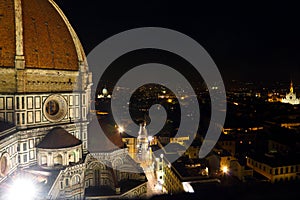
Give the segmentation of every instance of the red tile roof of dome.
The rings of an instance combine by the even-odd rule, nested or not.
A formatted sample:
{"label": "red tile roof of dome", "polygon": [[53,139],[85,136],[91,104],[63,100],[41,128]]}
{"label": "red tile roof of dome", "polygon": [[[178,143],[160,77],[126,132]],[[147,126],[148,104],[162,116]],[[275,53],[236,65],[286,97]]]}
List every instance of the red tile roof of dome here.
{"label": "red tile roof of dome", "polygon": [[[70,27],[64,16],[53,4],[52,0],[21,0],[22,7],[23,39],[25,62],[25,68],[44,69],[67,70],[78,70],[79,66],[78,62],[81,55],[77,55],[83,53],[82,49],[76,51],[76,46],[72,37],[77,37],[75,32],[70,31]],[[0,0],[0,67],[5,67],[12,68],[15,66],[16,44],[16,33],[14,0]]]}

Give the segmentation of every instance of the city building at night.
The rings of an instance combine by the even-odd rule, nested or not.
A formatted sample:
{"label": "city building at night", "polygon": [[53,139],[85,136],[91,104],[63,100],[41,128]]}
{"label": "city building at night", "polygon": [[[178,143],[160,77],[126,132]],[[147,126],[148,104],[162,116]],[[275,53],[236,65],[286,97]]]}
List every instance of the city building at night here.
{"label": "city building at night", "polygon": [[[215,178],[209,178],[208,163],[206,159],[201,159],[197,158],[195,159],[191,159],[186,156],[180,157],[179,159],[172,163],[169,162],[168,157],[170,158],[171,154],[166,156],[163,154],[158,155],[154,153],[153,158],[155,165],[155,174],[157,178],[158,183],[164,192],[169,194],[188,193],[192,193],[194,192],[193,188],[190,184],[201,183],[209,183],[219,181]],[[175,154],[172,156],[176,156]]]}
{"label": "city building at night", "polygon": [[262,175],[269,181],[272,183],[295,181],[299,179],[299,173],[300,167],[296,157],[292,158],[288,158],[271,154],[257,155],[249,157],[247,159],[247,166],[251,168],[256,172]]}
{"label": "city building at night", "polygon": [[266,178],[269,182],[273,183],[284,182],[292,182],[300,179],[299,173],[300,171],[299,152],[300,154],[299,141],[299,135],[297,131],[293,129],[283,128],[278,126],[274,127],[268,128],[268,135],[265,142],[265,149],[261,148],[258,148],[247,156],[247,166],[253,169],[257,173],[261,175]]}
{"label": "city building at night", "polygon": [[253,176],[253,169],[252,169],[249,167],[248,167],[245,159],[241,160],[242,159],[233,159],[235,160],[231,160],[230,165],[231,174],[240,180],[240,181],[245,182],[248,180],[246,179],[251,179]]}
{"label": "city building at night", "polygon": [[227,151],[232,155],[234,156],[236,151],[236,138],[232,135],[228,135],[222,134],[217,144],[221,147]]}
{"label": "city building at night", "polygon": [[292,83],[291,81],[290,88],[290,92],[286,94],[286,97],[282,99],[281,103],[282,102],[283,103],[288,103],[293,105],[297,105],[300,104],[300,100],[297,98],[296,93],[294,93],[293,81]]}

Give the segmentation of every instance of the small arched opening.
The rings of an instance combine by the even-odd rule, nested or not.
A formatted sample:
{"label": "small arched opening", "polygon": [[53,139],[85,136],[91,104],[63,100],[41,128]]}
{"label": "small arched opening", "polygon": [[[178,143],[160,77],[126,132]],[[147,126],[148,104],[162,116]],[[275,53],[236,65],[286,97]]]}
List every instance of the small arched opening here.
{"label": "small arched opening", "polygon": [[41,166],[47,166],[47,156],[43,155],[42,157],[41,155]]}
{"label": "small arched opening", "polygon": [[74,186],[78,184],[80,184],[80,176],[78,175],[76,175],[72,177],[72,186]]}
{"label": "small arched opening", "polygon": [[70,165],[75,163],[76,161],[76,153],[75,152],[71,152],[71,154],[70,152],[68,157],[69,163]]}
{"label": "small arched opening", "polygon": [[61,155],[60,154],[55,157],[54,158],[54,166],[59,166],[63,165],[63,159]]}

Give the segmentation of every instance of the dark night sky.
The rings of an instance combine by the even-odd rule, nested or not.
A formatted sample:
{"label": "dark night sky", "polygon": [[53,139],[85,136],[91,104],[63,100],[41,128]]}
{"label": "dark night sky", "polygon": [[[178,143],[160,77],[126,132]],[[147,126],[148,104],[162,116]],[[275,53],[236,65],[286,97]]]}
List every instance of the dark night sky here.
{"label": "dark night sky", "polygon": [[156,26],[174,29],[183,33],[197,40],[209,53],[215,61],[225,80],[235,79],[244,80],[256,80],[265,81],[270,83],[276,81],[289,81],[291,77],[296,83],[300,83],[300,15],[297,15],[297,10],[293,10],[291,5],[246,5],[241,7],[228,5],[212,6],[193,4],[183,1],[180,4],[175,1],[162,1],[158,2],[152,1],[136,3],[125,3],[95,0],[56,0],[69,19],[71,23],[77,32],[87,54],[98,44],[105,39],[122,31],[133,28],[147,26]]}

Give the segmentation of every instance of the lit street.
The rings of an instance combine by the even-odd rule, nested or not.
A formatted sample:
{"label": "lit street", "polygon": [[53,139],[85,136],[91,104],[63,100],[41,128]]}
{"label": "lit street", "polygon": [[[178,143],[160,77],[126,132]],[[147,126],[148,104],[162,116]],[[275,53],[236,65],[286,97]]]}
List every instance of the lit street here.
{"label": "lit street", "polygon": [[141,164],[141,165],[143,168],[146,176],[148,180],[147,187],[147,197],[151,197],[155,195],[159,195],[162,194],[161,188],[158,186],[156,177],[155,176],[153,169],[150,164]]}

